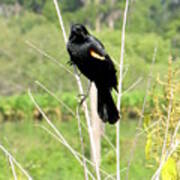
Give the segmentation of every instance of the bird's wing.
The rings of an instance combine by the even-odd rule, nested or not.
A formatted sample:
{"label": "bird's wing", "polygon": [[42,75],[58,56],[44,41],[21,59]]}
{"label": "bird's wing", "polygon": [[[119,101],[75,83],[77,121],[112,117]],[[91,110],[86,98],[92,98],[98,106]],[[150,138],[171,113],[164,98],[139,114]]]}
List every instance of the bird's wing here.
{"label": "bird's wing", "polygon": [[105,48],[101,41],[96,38],[97,37],[92,36],[93,39],[98,43],[99,43],[100,47],[101,46],[104,50]]}
{"label": "bird's wing", "polygon": [[105,56],[100,55],[100,52],[99,54],[96,50],[95,51],[93,47],[91,50],[90,48],[90,53],[91,57],[92,57],[99,60],[105,60]]}
{"label": "bird's wing", "polygon": [[90,45],[89,50],[90,56],[96,59],[101,60],[105,60],[106,58],[107,53],[106,53],[103,45],[100,41],[93,37],[91,37],[90,40]]}

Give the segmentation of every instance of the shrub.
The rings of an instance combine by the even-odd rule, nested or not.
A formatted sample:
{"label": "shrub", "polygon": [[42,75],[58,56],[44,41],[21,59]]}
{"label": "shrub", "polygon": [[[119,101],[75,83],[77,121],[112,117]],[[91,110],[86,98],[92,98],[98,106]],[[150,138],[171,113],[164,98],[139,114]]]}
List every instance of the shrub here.
{"label": "shrub", "polygon": [[[145,151],[148,162],[152,165],[158,167],[162,162],[162,170],[161,174],[163,180],[168,179],[179,179],[178,176],[180,175],[177,169],[179,169],[180,156],[179,145],[173,152],[172,150],[175,146],[179,141],[179,132],[178,132],[180,112],[180,103],[179,98],[180,84],[178,78],[178,70],[172,68],[172,61],[170,58],[169,65],[168,74],[163,81],[158,78],[155,86],[153,91],[151,91],[152,100],[151,102],[152,110],[145,115],[144,125],[147,136]],[[160,86],[161,92],[158,93],[154,91]],[[172,151],[172,154],[168,154],[171,152]]]}

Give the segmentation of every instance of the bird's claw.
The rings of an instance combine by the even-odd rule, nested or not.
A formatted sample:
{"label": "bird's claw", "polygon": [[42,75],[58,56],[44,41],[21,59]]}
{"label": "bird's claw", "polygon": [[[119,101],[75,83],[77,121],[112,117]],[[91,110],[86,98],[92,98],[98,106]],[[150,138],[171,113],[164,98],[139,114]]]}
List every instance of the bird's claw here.
{"label": "bird's claw", "polygon": [[66,63],[71,66],[74,65],[74,62],[70,60]]}
{"label": "bird's claw", "polygon": [[88,96],[87,94],[80,94],[77,96],[81,98],[80,99],[79,106],[83,106],[82,105]]}
{"label": "bird's claw", "polygon": [[[70,60],[66,63],[71,66],[75,66],[76,64],[72,61]],[[82,73],[78,72],[80,73],[77,72],[77,75],[80,77]]]}

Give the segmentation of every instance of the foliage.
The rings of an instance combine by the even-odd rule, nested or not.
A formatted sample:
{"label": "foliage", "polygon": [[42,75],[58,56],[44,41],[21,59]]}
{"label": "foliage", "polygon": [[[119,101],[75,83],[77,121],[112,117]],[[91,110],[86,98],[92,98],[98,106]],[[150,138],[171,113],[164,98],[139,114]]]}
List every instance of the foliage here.
{"label": "foliage", "polygon": [[[1,101],[0,108],[0,121],[4,121],[21,120],[34,117],[35,118],[38,120],[38,118],[41,115],[37,111],[32,102],[27,94],[20,94],[22,95],[17,95],[6,97],[0,97]],[[36,92],[35,97],[35,98],[44,111],[49,115],[53,115],[55,117],[59,118],[59,113],[62,114],[63,121],[65,119],[69,119],[71,116],[70,112],[61,104],[53,97],[50,95],[43,93],[37,94]],[[124,94],[122,98],[122,104],[123,108],[122,109],[123,115],[130,117],[131,116],[131,113],[135,113],[134,117],[130,118],[136,118],[138,115],[138,107],[140,108],[143,101],[144,93],[142,92],[131,92],[133,93]],[[56,93],[56,96],[65,104],[72,109],[75,110],[78,104],[76,96],[76,94],[71,92],[70,93],[66,92],[63,93]]]}
{"label": "foliage", "polygon": [[[9,94],[26,91],[27,87],[32,87],[33,89],[37,89],[34,84],[34,80],[38,80],[42,83],[49,88],[53,87],[55,91],[63,91],[72,90],[72,84],[73,88],[76,87],[74,78],[68,73],[57,65],[57,63],[64,64],[69,70],[70,68],[67,64],[69,59],[68,54],[64,53],[65,51],[65,46],[63,40],[60,35],[55,25],[50,24],[46,24],[44,18],[40,16],[35,18],[31,13],[25,13],[23,17],[12,17],[11,20],[5,20],[1,18],[0,19],[1,32],[0,37],[1,42],[0,47],[0,69],[1,89],[2,90]],[[40,54],[35,50],[30,47],[24,42],[28,40],[43,50],[56,58],[58,62],[55,62]],[[65,83],[68,81],[70,83]],[[1,91],[1,95],[3,92]]]}
{"label": "foliage", "polygon": [[[12,96],[4,98],[5,97],[1,97],[0,112],[0,121],[3,121],[22,120],[34,117],[37,120],[41,120],[42,118],[39,113],[34,106],[34,105],[28,96],[29,95],[15,95],[17,96]],[[70,113],[67,110],[67,109],[62,106],[51,96],[47,94],[36,94],[35,97],[38,103],[42,108],[48,115],[53,116],[59,119],[61,116],[61,111],[63,111],[63,115],[67,117]],[[61,96],[61,100],[68,106],[73,109],[75,109],[76,104],[76,100],[75,96],[71,93],[65,93],[61,95],[58,96]]]}
{"label": "foliage", "polygon": [[[150,32],[167,33],[168,31],[167,26],[172,23],[177,21],[180,15],[179,7],[180,9],[179,1],[175,1],[168,0],[164,1],[148,0],[140,1],[142,0],[137,0],[130,3],[128,18],[128,23],[127,30],[133,32]],[[118,9],[123,12],[125,2],[117,0],[114,4],[108,0],[99,1],[99,4],[94,1],[70,0],[62,1],[58,0],[60,6],[63,12],[63,16],[66,17],[69,13],[72,18],[74,18],[89,25],[88,20],[93,27],[95,24],[95,20],[99,13],[103,13],[105,18],[114,11]],[[32,11],[39,14],[43,14],[51,21],[56,21],[56,17],[54,12],[52,11],[53,3],[52,1],[44,0],[35,0],[37,1],[31,0],[28,1],[24,0],[2,0],[1,3],[4,4],[12,4],[19,3],[25,10]],[[121,16],[116,22],[116,28],[119,28],[121,19]],[[102,21],[103,25],[107,21]],[[84,13],[78,13],[82,11]],[[83,19],[83,21],[80,20]]]}
{"label": "foliage", "polygon": [[[41,179],[59,179],[59,174],[66,179],[71,179],[72,175],[76,179],[83,179],[82,174],[82,170],[77,163],[63,148],[55,144],[51,137],[47,137],[47,134],[40,132],[34,126],[31,121],[37,118],[38,120],[42,118],[35,108],[27,95],[13,95],[17,93],[24,93],[29,86],[36,93],[35,98],[43,109],[45,113],[53,119],[66,120],[72,119],[67,110],[63,107],[53,98],[45,93],[33,83],[37,79],[57,95],[65,103],[73,109],[77,106],[75,82],[72,76],[63,69],[59,67],[58,63],[62,64],[72,71],[72,68],[67,65],[69,58],[66,51],[63,39],[60,35],[59,30],[57,16],[54,8],[53,1],[45,0],[1,0],[0,6],[11,4],[11,8],[17,1],[22,8],[19,14],[13,13],[8,17],[0,16],[0,25],[1,29],[0,38],[0,94],[9,95],[8,97],[0,97],[1,102],[0,107],[0,119],[7,120],[29,120],[25,122],[16,122],[17,124],[2,123],[0,134],[0,138],[7,147],[9,147],[17,157],[30,172],[35,177]],[[143,81],[137,85],[136,90],[131,93],[124,94],[122,98],[122,112],[136,117],[138,108],[142,105],[148,72],[152,58],[154,47],[158,46],[157,56],[153,71],[153,81],[159,71],[161,77],[167,74],[167,65],[166,57],[172,52],[174,62],[172,66],[178,66],[180,54],[179,50],[180,44],[179,1],[136,0],[131,2],[128,17],[125,51],[125,69],[130,68],[127,74],[124,78],[123,91],[127,88],[140,77],[143,77]],[[121,34],[122,16],[124,8],[124,1],[117,0],[113,6],[111,0],[103,0],[102,3],[97,4],[93,1],[71,0],[59,1],[67,31],[70,24],[79,22],[88,25],[93,31],[98,16],[103,13],[103,17],[101,21],[102,29],[100,33],[93,32],[105,45],[108,52],[117,63],[120,55]],[[169,70],[168,78],[163,81],[157,81],[157,86],[152,93],[148,101],[149,105],[146,112],[144,125],[147,135],[145,150],[146,157],[154,167],[159,164],[164,135],[165,123],[167,119],[167,108],[170,102],[169,95],[169,86],[172,85],[174,92],[173,105],[170,120],[168,139],[166,146],[169,148],[169,143],[177,123],[179,115],[179,88],[179,81],[176,82],[176,71]],[[127,160],[123,157],[128,157],[127,150],[131,148],[132,139],[136,125],[122,122],[121,138],[122,168],[127,166]],[[129,177],[140,179],[146,178],[151,176],[152,172],[144,167],[144,142],[138,146],[138,150],[135,157],[137,162],[132,165],[132,173]],[[177,179],[179,166],[179,151],[177,151],[167,160],[162,169],[162,179]],[[57,123],[60,129],[74,147],[79,150],[77,126],[75,119],[71,122]],[[115,165],[115,158],[113,150],[109,150],[109,146],[102,140],[102,145],[103,161],[108,172],[114,173]],[[25,44],[26,39],[30,41],[57,59],[57,63],[54,63]],[[0,173],[0,179],[12,179],[6,158],[0,154],[0,165],[3,173]],[[115,31],[110,31],[107,26],[107,17],[117,9],[120,11],[120,16],[115,22]],[[110,133],[111,141],[115,141],[114,129],[107,127],[107,133]],[[146,130],[151,124],[159,120],[162,120],[150,129]],[[89,150],[86,146],[86,153],[89,157]],[[89,141],[85,134],[85,143]],[[17,175],[21,179],[21,173]],[[22,154],[27,154],[23,158]],[[87,82],[83,80],[84,85]]]}
{"label": "foliage", "polygon": [[[40,89],[35,86],[34,81],[37,80],[44,84],[49,89],[55,92],[59,91],[61,92],[66,91],[71,92],[76,90],[75,79],[57,64],[60,63],[67,67],[68,70],[74,71],[71,67],[67,65],[69,58],[68,54],[66,52],[66,48],[64,44],[63,37],[59,35],[59,30],[56,25],[53,24],[48,21],[42,16],[38,16],[32,13],[24,12],[22,15],[9,18],[6,21],[4,18],[0,18],[1,33],[0,36],[0,75],[1,85],[0,90],[1,94],[5,94],[10,95],[19,92],[24,92],[29,87],[36,91],[40,91]],[[156,73],[159,71],[163,75],[166,71],[166,58],[170,52],[170,41],[164,39],[158,35],[153,33],[149,34],[144,34],[142,39],[140,34],[127,33],[126,49],[125,54],[125,68],[130,68],[125,78],[124,85],[123,87],[126,89],[141,76],[145,79],[136,88],[142,90],[146,81],[148,69],[152,58],[153,52],[156,42],[158,43],[157,60],[158,63],[155,65]],[[100,33],[91,32],[103,42],[108,52],[115,61],[118,62],[120,49],[120,31],[115,31],[113,32],[105,28],[104,31]],[[57,62],[49,59],[30,47],[24,42],[28,40],[39,48],[43,50],[57,60]]]}
{"label": "foliage", "polygon": [[[79,163],[64,146],[57,141],[45,131],[38,126],[43,126],[47,127],[47,124],[44,122],[36,122],[34,123],[33,119],[28,118],[27,121],[15,122],[16,123],[10,122],[2,123],[0,127],[0,136],[1,142],[13,155],[20,163],[29,173],[35,179],[40,180],[42,179],[47,180],[51,179],[55,180],[64,179],[62,180],[76,179],[80,180],[84,179],[83,170],[82,166],[79,165]],[[121,154],[122,152],[121,161],[121,170],[127,165],[127,158],[130,152],[130,148],[133,142],[133,137],[136,130],[136,122],[127,120],[121,123],[122,128],[121,135]],[[69,143],[76,151],[81,152],[77,121],[77,120],[72,118],[71,121],[57,121],[53,118],[53,122]],[[132,164],[132,170],[130,174],[130,178],[136,180],[143,179],[144,177],[149,178],[153,172],[143,165],[145,160],[143,147],[144,145],[144,138],[141,138],[137,146],[138,151],[135,155],[134,160],[135,163]],[[102,138],[102,164],[101,168],[110,174],[113,174],[116,170],[116,160],[114,155],[114,151],[104,138]],[[12,173],[6,156],[0,150],[0,166],[1,168],[0,179],[12,179]],[[87,131],[83,127],[83,135],[85,144],[86,158],[90,156],[89,140]],[[106,134],[110,139],[113,144],[115,141],[115,137],[114,127],[107,125],[106,128]],[[22,176],[22,180],[26,178],[18,171],[18,177]],[[122,173],[122,178],[125,179],[125,173]],[[84,122],[84,118],[80,119]],[[102,175],[102,179],[106,178]]]}
{"label": "foliage", "polygon": [[[160,36],[154,33],[151,33],[143,34],[143,39],[141,34],[127,33],[126,40],[126,44],[125,48],[126,52],[126,57],[128,60],[132,58],[135,59],[139,59],[138,61],[144,61],[148,63],[152,63],[152,56],[154,48],[157,46],[158,48],[156,59],[156,62],[162,62],[163,64],[167,64],[166,58],[170,53],[170,49],[171,45],[169,40],[165,40]],[[104,39],[103,40],[107,48],[111,53],[112,51],[112,56],[116,59],[117,59],[119,55],[119,51],[118,50],[120,46],[121,39],[116,37],[122,35],[117,31],[113,32],[111,36],[111,31],[105,30],[104,31],[99,34],[98,34],[100,39]],[[109,32],[109,36],[106,37],[106,33],[107,35]],[[137,61],[135,62],[138,63]]]}
{"label": "foliage", "polygon": [[165,164],[164,165],[162,171],[162,180],[177,180],[178,178],[177,173],[176,162],[173,158],[169,158]]}
{"label": "foliage", "polygon": [[[163,81],[157,78],[157,82],[154,86],[153,90],[150,94],[152,98],[151,104],[149,104],[152,108],[145,116],[144,126],[147,134],[147,138],[145,150],[146,152],[146,157],[153,165],[157,165],[165,159],[165,162],[163,166],[162,175],[162,179],[178,179],[177,176],[179,177],[178,171],[175,168],[179,169],[179,161],[180,161],[179,157],[179,152],[178,148],[170,157],[167,157],[167,152],[170,152],[173,144],[179,141],[179,132],[177,131],[180,114],[180,107],[179,94],[180,86],[178,77],[179,73],[178,68],[174,69],[172,67],[172,61],[173,60],[169,59],[169,66],[167,75]],[[158,92],[157,89],[158,85],[161,91]]]}

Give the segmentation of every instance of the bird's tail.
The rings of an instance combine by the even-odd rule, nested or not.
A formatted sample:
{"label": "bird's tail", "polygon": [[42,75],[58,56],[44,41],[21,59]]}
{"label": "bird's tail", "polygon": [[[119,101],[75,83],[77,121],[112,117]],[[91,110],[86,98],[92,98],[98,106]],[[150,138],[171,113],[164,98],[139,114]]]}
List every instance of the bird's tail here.
{"label": "bird's tail", "polygon": [[109,89],[103,89],[99,88],[97,89],[98,93],[98,113],[101,119],[105,122],[107,122],[107,121],[111,124],[112,124],[116,123],[119,118],[119,113],[116,107],[112,97],[111,93]]}

